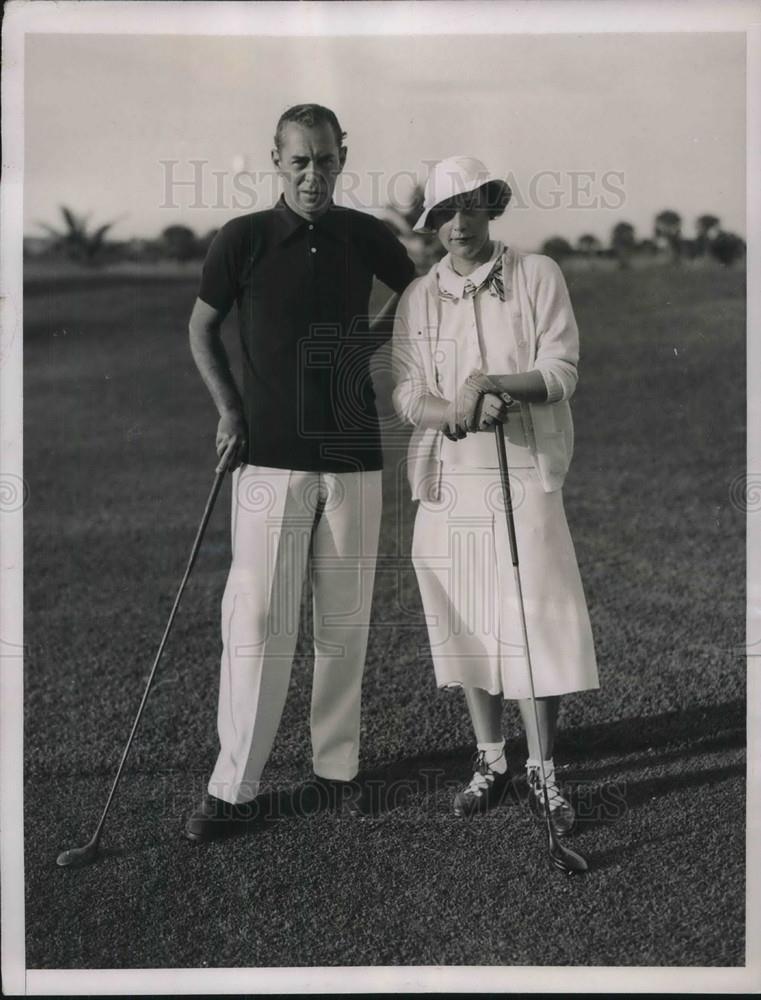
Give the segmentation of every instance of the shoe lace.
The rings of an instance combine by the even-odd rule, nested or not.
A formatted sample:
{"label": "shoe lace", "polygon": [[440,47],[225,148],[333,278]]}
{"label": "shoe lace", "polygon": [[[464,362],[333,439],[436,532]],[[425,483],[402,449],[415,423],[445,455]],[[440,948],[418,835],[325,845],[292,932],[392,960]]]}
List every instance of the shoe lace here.
{"label": "shoe lace", "polygon": [[464,794],[470,796],[481,797],[491,786],[495,779],[495,773],[490,767],[485,758],[486,751],[478,751],[474,758],[474,772],[470,782],[464,790]]}
{"label": "shoe lace", "polygon": [[[551,811],[566,805],[567,801],[561,792],[557,783],[554,770],[546,774],[547,779],[546,784],[548,799]],[[534,793],[539,800],[543,802],[544,797],[542,785],[542,777],[539,767],[531,767],[529,774],[529,779]]]}

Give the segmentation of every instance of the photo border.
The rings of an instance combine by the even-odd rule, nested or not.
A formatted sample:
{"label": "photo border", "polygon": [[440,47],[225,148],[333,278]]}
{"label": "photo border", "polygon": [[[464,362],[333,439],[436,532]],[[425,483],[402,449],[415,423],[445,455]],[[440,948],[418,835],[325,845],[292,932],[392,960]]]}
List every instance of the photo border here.
{"label": "photo border", "polygon": [[[22,260],[24,151],[23,92],[25,35],[36,33],[239,35],[348,35],[475,34],[474,25],[489,23],[489,34],[580,34],[626,33],[745,32],[747,43],[747,159],[748,327],[747,348],[748,380],[747,467],[749,490],[761,467],[761,398],[759,394],[761,309],[761,192],[751,181],[761,176],[761,5],[747,2],[704,3],[579,0],[514,2],[407,2],[281,3],[135,2],[53,3],[16,0],[6,5],[2,43],[3,179],[0,202],[2,212],[0,382],[3,433],[0,448],[2,479],[23,482],[22,341]],[[23,504],[0,518],[2,569],[0,577],[0,874],[2,890],[2,978],[7,995],[262,993],[437,992],[757,992],[761,987],[759,956],[747,943],[761,941],[761,861],[758,836],[761,825],[759,738],[761,732],[758,669],[761,658],[761,510],[748,503],[747,542],[748,765],[746,887],[746,968],[648,967],[478,967],[477,985],[470,967],[358,967],[243,969],[26,970],[24,952],[23,732]]]}

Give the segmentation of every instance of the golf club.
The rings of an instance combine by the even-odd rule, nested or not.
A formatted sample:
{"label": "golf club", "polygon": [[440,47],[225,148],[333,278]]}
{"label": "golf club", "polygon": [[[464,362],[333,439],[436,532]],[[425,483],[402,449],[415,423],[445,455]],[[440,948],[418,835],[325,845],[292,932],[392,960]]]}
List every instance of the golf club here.
{"label": "golf club", "polygon": [[215,477],[185,571],[163,634],[138,710],[101,818],[90,841],[82,847],[75,847],[62,852],[57,858],[57,865],[61,867],[82,867],[93,862],[97,855],[99,844],[106,818],[113,799],[140,720],[185,587],[198,554],[205,531],[224,478],[233,448],[231,444],[223,454],[215,470]]}
{"label": "golf club", "polygon": [[494,427],[498,454],[502,489],[513,569],[518,598],[522,630],[530,687],[530,699],[532,704],[539,748],[539,752],[548,839],[549,859],[555,868],[569,876],[588,871],[588,864],[582,856],[561,844],[554,828],[551,816],[544,764],[544,749],[542,745],[539,721],[522,591],[516,538],[503,424],[498,422]]}

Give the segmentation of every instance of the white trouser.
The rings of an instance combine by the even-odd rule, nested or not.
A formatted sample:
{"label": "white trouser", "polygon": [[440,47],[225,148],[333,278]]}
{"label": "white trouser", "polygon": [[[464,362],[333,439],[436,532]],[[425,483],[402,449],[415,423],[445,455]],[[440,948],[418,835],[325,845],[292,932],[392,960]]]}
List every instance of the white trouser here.
{"label": "white trouser", "polygon": [[[269,756],[285,704],[299,624],[303,584],[311,550],[315,660],[311,708],[311,730],[314,773],[325,778],[352,780],[358,772],[361,688],[368,634],[381,512],[381,472],[326,473],[294,471],[243,464],[232,476],[232,563],[222,602],[222,655],[218,711],[219,755],[207,789],[213,796],[238,805],[257,795],[262,772]],[[317,506],[322,512],[315,525]]]}

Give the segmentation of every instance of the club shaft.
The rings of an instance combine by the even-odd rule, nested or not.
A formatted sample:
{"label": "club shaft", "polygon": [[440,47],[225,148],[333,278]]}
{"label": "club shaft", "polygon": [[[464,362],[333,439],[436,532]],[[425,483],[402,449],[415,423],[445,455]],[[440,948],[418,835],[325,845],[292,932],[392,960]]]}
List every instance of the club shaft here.
{"label": "club shaft", "polygon": [[150,690],[186,585],[200,549],[201,543],[223,481],[226,469],[221,465],[217,468],[215,477],[195,539],[186,568],[171,610],[137,713],[103,812],[91,842],[95,844],[99,841],[108,812],[115,793],[147,700]]}
{"label": "club shaft", "polygon": [[550,836],[554,839],[554,832],[551,821],[544,763],[544,749],[542,741],[527,628],[521,582],[518,551],[509,478],[509,469],[506,451],[503,424],[497,423],[494,427],[499,462],[500,474],[512,563],[517,594],[522,633],[529,681],[530,695],[536,729],[536,735],[539,751],[543,790],[545,805],[545,816]]}
{"label": "club shaft", "polygon": [[[509,482],[509,473],[504,434],[503,424],[497,423],[494,428],[497,447],[504,504],[505,508],[512,564],[517,569],[519,565],[511,493]],[[521,610],[523,605],[521,599]]]}

